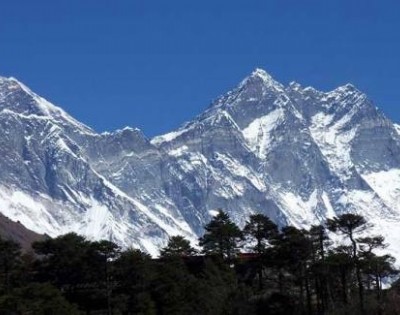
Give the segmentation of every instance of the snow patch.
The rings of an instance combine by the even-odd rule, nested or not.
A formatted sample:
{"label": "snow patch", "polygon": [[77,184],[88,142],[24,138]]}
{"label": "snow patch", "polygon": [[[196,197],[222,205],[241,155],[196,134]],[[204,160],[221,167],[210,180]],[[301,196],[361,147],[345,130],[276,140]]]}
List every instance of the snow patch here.
{"label": "snow patch", "polygon": [[271,133],[279,124],[283,120],[284,116],[284,110],[281,108],[279,108],[274,110],[267,115],[256,119],[252,122],[245,128],[242,131],[243,135],[247,142],[250,148],[257,156],[261,158],[265,158],[270,148],[272,141]]}
{"label": "snow patch", "polygon": [[398,135],[400,135],[400,125],[398,124],[394,124],[395,129]]}
{"label": "snow patch", "polygon": [[332,217],[336,216],[336,212],[334,210],[328,195],[324,190],[321,197],[324,203],[325,207],[327,210],[326,214],[325,215],[326,218],[334,218]]}
{"label": "snow patch", "polygon": [[241,177],[245,179],[250,181],[250,183],[260,191],[266,191],[266,187],[264,183],[261,178],[257,176],[257,174],[249,168],[242,164],[238,161],[228,155],[220,154],[216,154],[216,160],[223,161],[224,165],[229,171],[229,172],[235,176]]}
{"label": "snow patch", "polygon": [[372,173],[364,174],[363,173],[362,177],[379,196],[384,202],[390,208],[395,210],[400,213],[400,169],[391,169],[391,170]]}
{"label": "snow patch", "polygon": [[51,236],[59,235],[62,228],[57,219],[49,212],[45,206],[47,200],[43,200],[39,195],[36,199],[21,190],[15,190],[4,187],[0,187],[0,207],[2,214],[14,221],[18,221],[27,228],[38,233],[45,233]]}
{"label": "snow patch", "polygon": [[311,135],[323,154],[327,160],[332,171],[345,178],[349,178],[352,174],[351,169],[353,167],[353,163],[351,159],[351,142],[356,134],[358,128],[353,128],[347,131],[342,130],[343,126],[350,121],[351,118],[354,113],[354,111],[345,116],[337,122],[332,124],[334,117],[321,112],[312,117],[312,122],[310,128]]}
{"label": "snow patch", "polygon": [[297,227],[303,227],[308,228],[312,224],[318,223],[317,216],[316,218],[315,210],[318,204],[318,191],[314,190],[307,201],[291,192],[279,192],[280,199],[280,203],[282,207],[287,214],[289,220],[289,224],[293,225]]}
{"label": "snow patch", "polygon": [[177,131],[168,133],[163,135],[154,137],[150,142],[154,145],[157,146],[165,142],[169,142],[175,139],[187,131],[187,129],[182,129]]}
{"label": "snow patch", "polygon": [[211,215],[210,216],[214,217],[218,215],[219,214],[219,210],[210,210],[207,212]]}

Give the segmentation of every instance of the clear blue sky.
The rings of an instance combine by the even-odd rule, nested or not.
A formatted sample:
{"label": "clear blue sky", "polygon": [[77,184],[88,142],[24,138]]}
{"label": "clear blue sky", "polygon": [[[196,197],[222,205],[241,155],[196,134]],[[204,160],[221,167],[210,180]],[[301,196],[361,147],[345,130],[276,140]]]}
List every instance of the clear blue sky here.
{"label": "clear blue sky", "polygon": [[65,109],[78,119],[99,131],[111,130],[128,125],[141,128],[149,137],[177,127],[203,110],[214,98],[230,89],[256,67],[264,68],[281,82],[287,83],[293,80],[325,90],[350,81],[368,94],[393,120],[400,121],[400,1],[336,0],[332,1],[234,0],[169,1],[101,0],[14,0],[0,2],[0,75],[17,77],[37,92]]}

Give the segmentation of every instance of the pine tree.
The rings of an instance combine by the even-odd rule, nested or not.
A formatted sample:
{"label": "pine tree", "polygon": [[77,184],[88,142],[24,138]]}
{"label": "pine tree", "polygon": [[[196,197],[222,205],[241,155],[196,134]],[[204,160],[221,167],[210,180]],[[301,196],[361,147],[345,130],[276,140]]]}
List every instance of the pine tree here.
{"label": "pine tree", "polygon": [[241,238],[242,240],[242,232],[236,224],[232,222],[228,215],[223,210],[219,210],[218,214],[205,226],[205,232],[204,236],[200,238],[199,245],[203,247],[203,252],[207,254],[218,255],[223,258],[226,258],[229,262],[234,257],[238,250],[238,243]]}
{"label": "pine tree", "polygon": [[[309,266],[312,260],[312,245],[310,240],[307,236],[307,231],[298,229],[292,226],[287,226],[282,229],[280,235],[274,242],[276,254],[276,258],[280,266],[283,266],[285,272],[292,275],[295,279],[291,284],[291,286],[298,285],[299,289],[299,300],[301,309],[304,310],[304,300],[306,301],[308,313],[312,314],[311,287],[309,272]],[[280,270],[281,278],[282,276],[282,271]],[[283,293],[282,289],[279,290]]]}
{"label": "pine tree", "polygon": [[360,244],[360,263],[363,273],[367,275],[368,289],[370,289],[370,284],[371,282],[375,284],[376,300],[377,298],[378,308],[377,313],[382,315],[382,279],[392,276],[396,275],[397,271],[393,265],[395,260],[392,256],[388,255],[384,255],[380,256],[375,254],[373,251],[377,249],[382,250],[388,246],[384,243],[384,237],[379,235],[380,236],[372,236],[360,238],[357,240]]}
{"label": "pine tree", "polygon": [[69,303],[57,288],[47,283],[43,284],[36,283],[32,283],[28,285],[14,290],[10,293],[0,297],[0,314],[16,314],[53,315],[83,315],[83,313],[78,310],[76,306]]}
{"label": "pine tree", "polygon": [[97,242],[92,243],[91,246],[94,250],[100,257],[103,262],[104,268],[104,272],[105,288],[107,303],[107,309],[108,315],[112,314],[111,300],[112,296],[112,280],[110,268],[110,262],[115,259],[116,259],[119,254],[121,250],[118,245],[112,242],[106,240],[102,240]]}
{"label": "pine tree", "polygon": [[351,284],[350,281],[352,272],[354,268],[354,262],[352,258],[352,247],[340,245],[340,246],[334,248],[328,252],[325,261],[327,267],[329,272],[329,290],[334,296],[334,292],[335,294],[340,297],[335,299],[336,307],[340,306],[339,300],[342,304],[346,308],[349,302],[348,292]]}
{"label": "pine tree", "polygon": [[257,265],[258,281],[258,285],[259,291],[263,289],[263,257],[269,244],[272,239],[277,237],[278,233],[278,228],[276,224],[271,221],[268,217],[262,214],[255,214],[250,216],[250,220],[246,224],[243,230],[244,235],[248,238],[250,242],[255,242],[255,245],[252,247],[254,252],[257,254]]}
{"label": "pine tree", "polygon": [[20,264],[21,254],[21,250],[20,245],[10,240],[4,240],[0,238],[0,294],[3,293],[7,294],[12,287],[12,274],[16,267]]}
{"label": "pine tree", "polygon": [[161,248],[160,255],[162,257],[186,257],[191,256],[196,254],[197,252],[190,244],[190,242],[183,237],[181,236],[172,236],[169,240],[167,246],[162,249]]}
{"label": "pine tree", "polygon": [[276,224],[271,221],[268,217],[262,214],[255,214],[250,216],[250,220],[246,224],[243,230],[244,235],[252,241],[255,241],[256,243],[253,247],[254,252],[260,255],[264,253],[270,241],[278,235],[278,228]]}
{"label": "pine tree", "polygon": [[328,219],[327,222],[328,229],[334,232],[338,232],[347,237],[352,245],[352,256],[356,270],[356,274],[357,278],[359,295],[360,310],[360,314],[364,314],[364,291],[361,274],[361,268],[357,251],[358,249],[356,237],[356,234],[360,233],[364,231],[370,227],[365,218],[360,215],[347,213],[349,214],[343,214],[339,216],[332,219]]}
{"label": "pine tree", "polygon": [[117,308],[124,314],[136,314],[151,315],[156,314],[156,306],[152,294],[152,289],[156,276],[155,267],[155,263],[152,259],[151,256],[136,249],[129,249],[122,252],[117,259],[113,262],[114,274],[114,278],[118,285],[114,291],[114,299],[119,302],[114,306]]}
{"label": "pine tree", "polygon": [[318,310],[322,313],[324,313],[328,306],[328,295],[327,276],[328,272],[326,267],[327,267],[325,262],[327,250],[331,243],[325,228],[323,225],[312,225],[308,233],[311,241],[312,247],[313,264],[311,268],[313,272],[315,279],[316,294],[317,304]]}

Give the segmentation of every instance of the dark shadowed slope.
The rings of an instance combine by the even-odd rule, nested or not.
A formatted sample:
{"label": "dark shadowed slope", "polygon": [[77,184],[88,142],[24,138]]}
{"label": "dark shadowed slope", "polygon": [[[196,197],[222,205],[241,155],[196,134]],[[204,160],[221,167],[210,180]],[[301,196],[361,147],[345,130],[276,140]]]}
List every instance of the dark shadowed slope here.
{"label": "dark shadowed slope", "polygon": [[24,250],[28,250],[31,248],[31,244],[35,241],[43,240],[47,236],[38,234],[26,228],[19,222],[15,222],[6,217],[0,213],[0,237],[4,239],[9,239],[19,243]]}

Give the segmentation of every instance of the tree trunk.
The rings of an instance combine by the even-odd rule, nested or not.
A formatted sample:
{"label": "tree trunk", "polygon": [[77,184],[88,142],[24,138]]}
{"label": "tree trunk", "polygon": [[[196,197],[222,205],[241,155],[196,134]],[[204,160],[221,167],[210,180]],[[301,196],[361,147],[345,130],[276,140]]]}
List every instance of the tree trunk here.
{"label": "tree trunk", "polygon": [[348,304],[347,293],[347,286],[346,273],[343,269],[341,272],[341,279],[343,294],[343,302],[346,306]]}
{"label": "tree trunk", "polygon": [[309,280],[307,274],[305,277],[305,282],[306,294],[307,300],[308,314],[311,315],[312,315],[312,311],[311,294],[309,284]]}
{"label": "tree trunk", "polygon": [[279,267],[278,278],[279,293],[282,294],[283,294],[283,276],[282,271]]}
{"label": "tree trunk", "polygon": [[382,315],[383,313],[382,305],[381,300],[381,278],[378,272],[376,272],[376,283],[377,297],[378,311],[378,315]]}
{"label": "tree trunk", "polygon": [[353,249],[353,259],[355,266],[356,270],[356,274],[358,286],[360,313],[360,314],[364,314],[365,313],[364,308],[364,300],[363,287],[361,273],[358,257],[357,252],[357,245],[355,240],[354,240],[352,232],[349,232],[349,237],[351,241]]}
{"label": "tree trunk", "polygon": [[111,300],[111,294],[109,277],[108,262],[108,258],[106,255],[105,262],[105,266],[106,288],[107,306],[107,313],[108,315],[112,315]]}

